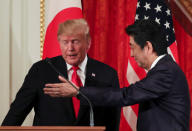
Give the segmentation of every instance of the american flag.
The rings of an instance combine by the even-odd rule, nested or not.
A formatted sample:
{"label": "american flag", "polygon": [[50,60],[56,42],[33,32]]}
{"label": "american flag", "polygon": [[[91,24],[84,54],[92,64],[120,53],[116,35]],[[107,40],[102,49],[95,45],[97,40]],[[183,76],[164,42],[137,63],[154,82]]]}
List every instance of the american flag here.
{"label": "american flag", "polygon": [[[136,21],[144,19],[150,19],[155,21],[161,25],[164,29],[166,34],[166,38],[169,46],[168,49],[168,53],[173,57],[176,62],[178,62],[177,49],[175,38],[174,30],[173,25],[171,13],[170,9],[167,6],[164,0],[138,0],[137,5],[136,11],[135,20]],[[128,62],[127,73],[127,79],[129,83],[129,84],[134,83],[145,77],[146,73],[146,71],[138,66],[134,59],[130,57]],[[128,123],[132,131],[136,131],[137,112],[134,107],[127,106],[129,107],[123,107],[123,112],[124,116]]]}

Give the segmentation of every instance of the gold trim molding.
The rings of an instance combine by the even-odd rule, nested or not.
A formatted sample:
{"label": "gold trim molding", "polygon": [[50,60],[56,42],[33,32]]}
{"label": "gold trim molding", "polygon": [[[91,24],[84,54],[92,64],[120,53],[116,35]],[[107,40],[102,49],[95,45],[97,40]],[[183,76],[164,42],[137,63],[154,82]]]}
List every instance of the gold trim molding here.
{"label": "gold trim molding", "polygon": [[184,7],[190,15],[192,18],[192,2],[188,0],[179,0],[180,2]]}
{"label": "gold trim molding", "polygon": [[42,60],[43,52],[44,39],[45,35],[45,0],[40,0],[40,57]]}

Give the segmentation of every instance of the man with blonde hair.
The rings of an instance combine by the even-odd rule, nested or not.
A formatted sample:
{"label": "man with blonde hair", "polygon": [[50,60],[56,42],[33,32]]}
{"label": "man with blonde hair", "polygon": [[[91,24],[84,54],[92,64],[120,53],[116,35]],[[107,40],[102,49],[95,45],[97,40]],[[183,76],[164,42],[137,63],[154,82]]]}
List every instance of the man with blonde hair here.
{"label": "man with blonde hair", "polygon": [[[87,23],[84,19],[76,19],[72,20],[68,20],[60,24],[58,30],[57,37],[59,42],[62,55],[55,57],[49,59],[49,61],[45,60],[40,61],[34,64],[27,75],[23,84],[21,88],[17,94],[16,98],[12,104],[10,109],[7,115],[2,124],[11,126],[17,125],[21,125],[27,115],[31,110],[34,106],[35,114],[34,121],[33,125],[65,126],[74,125],[89,126],[89,106],[84,105],[80,105],[79,100],[74,97],[67,98],[59,97],[57,92],[51,95],[51,96],[44,94],[43,90],[45,86],[48,87],[48,85],[53,83],[56,85],[62,86],[58,72],[69,80],[78,86],[85,86],[82,88],[89,88],[89,86],[93,86],[97,88],[107,87],[114,88],[119,88],[119,83],[117,73],[116,71],[107,65],[98,61],[92,59],[87,56],[87,53],[90,47],[91,43],[91,39],[89,31],[89,27]],[[94,121],[96,126],[106,126],[106,131],[118,131],[120,118],[120,107],[104,107],[94,106],[93,108],[95,117]],[[54,66],[59,72],[55,71],[51,66]]]}

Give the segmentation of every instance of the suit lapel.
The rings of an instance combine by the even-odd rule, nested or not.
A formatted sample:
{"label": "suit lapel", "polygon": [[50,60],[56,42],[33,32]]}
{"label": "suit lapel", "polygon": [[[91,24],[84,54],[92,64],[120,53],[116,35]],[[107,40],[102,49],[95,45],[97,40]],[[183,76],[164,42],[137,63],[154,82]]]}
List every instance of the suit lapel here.
{"label": "suit lapel", "polygon": [[58,69],[60,73],[63,73],[61,74],[65,76],[64,77],[68,79],[67,68],[66,62],[64,60],[62,56],[59,56],[59,57],[55,64],[56,68]]}
{"label": "suit lapel", "polygon": [[[89,88],[86,86],[90,86],[90,84],[92,84],[94,80],[94,77],[97,75],[94,73],[95,68],[94,65],[94,60],[88,57],[88,59],[86,67],[86,76],[85,83],[85,87],[81,87],[84,88]],[[86,115],[88,111],[89,113],[89,106],[80,106],[79,115],[78,113],[77,124],[81,119],[85,119],[83,117],[87,116]],[[93,75],[95,74],[95,76]]]}
{"label": "suit lapel", "polygon": [[86,73],[85,86],[93,85],[95,82],[94,83],[96,76],[96,69],[98,69],[94,66],[96,66],[93,59],[92,59],[88,57],[88,59],[86,67]]}

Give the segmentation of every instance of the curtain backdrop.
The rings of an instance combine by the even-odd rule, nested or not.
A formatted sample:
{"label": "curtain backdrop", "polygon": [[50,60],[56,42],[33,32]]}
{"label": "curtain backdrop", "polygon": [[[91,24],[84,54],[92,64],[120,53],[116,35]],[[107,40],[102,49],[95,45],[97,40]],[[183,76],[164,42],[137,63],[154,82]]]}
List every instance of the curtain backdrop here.
{"label": "curtain backdrop", "polygon": [[[126,77],[128,62],[129,52],[129,39],[125,33],[125,27],[133,23],[135,19],[136,5],[138,1],[132,0],[104,0],[106,1],[100,0],[83,0],[82,4],[83,14],[85,18],[88,22],[90,26],[90,30],[92,38],[92,44],[90,49],[88,53],[90,57],[92,57],[107,64],[111,66],[117,70],[121,87],[128,86],[128,83]],[[127,131],[131,130],[136,130],[135,127],[137,115],[137,107],[130,108],[129,106],[124,108],[132,109],[125,113],[126,117],[128,114],[132,123],[130,124],[127,123],[123,114],[123,110],[121,113],[121,119],[120,128]]]}
{"label": "curtain backdrop", "polygon": [[[92,43],[91,47],[89,51],[89,56],[108,64],[114,68],[118,71],[119,78],[121,87],[128,85],[126,78],[127,66],[128,61],[128,57],[130,53],[129,48],[129,39],[125,33],[124,28],[128,25],[134,22],[136,8],[137,0],[104,0],[106,1],[100,0],[82,0],[83,11],[85,19],[87,20],[90,26],[91,33],[92,39]],[[192,63],[191,59],[192,55],[192,37],[187,34],[176,20],[174,18],[174,24],[176,36],[180,66],[184,72],[188,80],[189,87],[190,93],[192,90]],[[123,115],[122,113],[120,127],[120,131],[131,131],[136,129],[130,126],[135,122],[137,114],[137,107],[132,107],[133,110]],[[130,117],[129,124],[125,119],[124,115],[129,115]],[[190,125],[192,129],[192,121]]]}
{"label": "curtain backdrop", "polygon": [[[191,100],[191,109],[190,130],[192,131],[192,36],[191,36],[185,32],[181,25],[179,24],[177,20],[173,19],[174,21],[175,32],[177,44],[178,49],[179,63],[180,66],[184,72],[186,76],[188,81],[190,94]],[[191,31],[192,29],[192,24],[191,26]]]}

